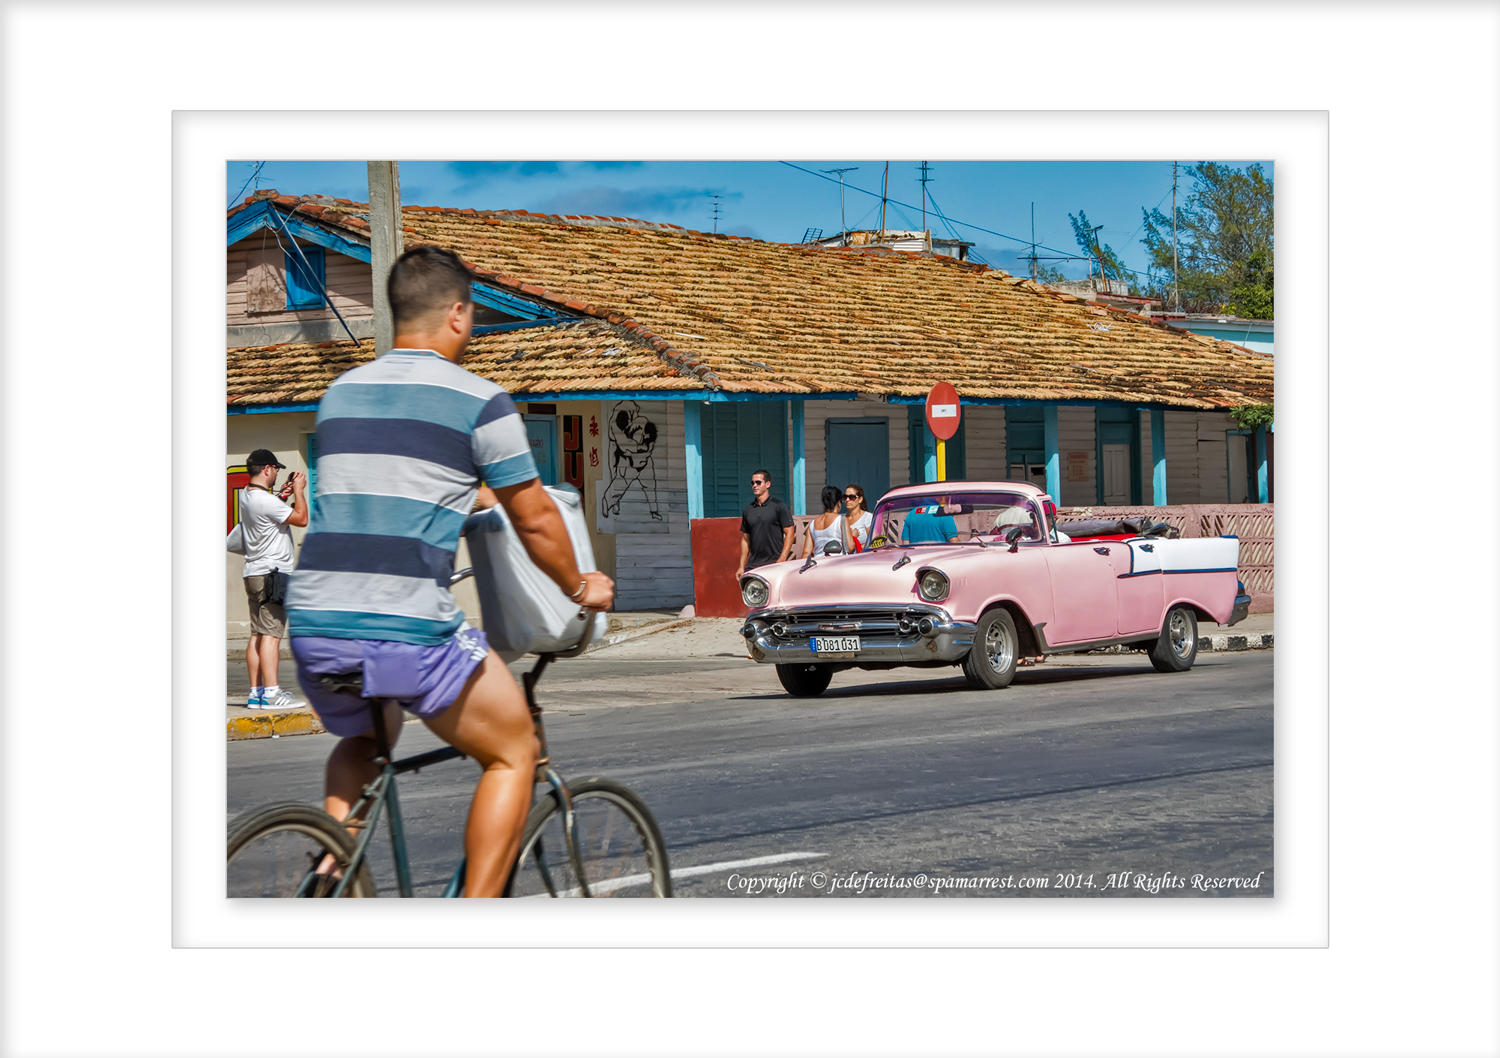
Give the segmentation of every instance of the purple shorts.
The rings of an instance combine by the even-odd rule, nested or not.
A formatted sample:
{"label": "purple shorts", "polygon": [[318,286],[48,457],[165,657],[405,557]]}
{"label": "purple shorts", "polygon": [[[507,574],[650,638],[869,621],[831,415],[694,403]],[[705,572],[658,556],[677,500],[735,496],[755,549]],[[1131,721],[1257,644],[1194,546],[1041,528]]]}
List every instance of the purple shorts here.
{"label": "purple shorts", "polygon": [[[297,664],[299,684],[328,731],[343,738],[357,736],[371,731],[369,699],[393,699],[417,717],[430,718],[439,715],[457,699],[472,674],[488,653],[488,642],[483,632],[464,625],[444,644],[431,646],[389,641],[319,637],[291,637],[290,647]],[[317,677],[353,672],[363,673],[363,695],[328,690]]]}

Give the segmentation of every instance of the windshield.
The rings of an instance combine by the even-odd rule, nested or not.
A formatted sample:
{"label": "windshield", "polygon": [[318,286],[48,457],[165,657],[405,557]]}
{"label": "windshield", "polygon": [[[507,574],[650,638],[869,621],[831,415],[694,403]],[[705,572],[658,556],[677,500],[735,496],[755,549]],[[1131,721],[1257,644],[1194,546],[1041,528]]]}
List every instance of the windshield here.
{"label": "windshield", "polygon": [[871,534],[872,547],[914,544],[964,542],[981,538],[987,543],[1003,539],[1009,529],[1023,527],[1022,540],[1041,540],[1041,516],[1033,502],[1024,495],[1006,492],[934,493],[892,498],[881,502],[875,511]]}

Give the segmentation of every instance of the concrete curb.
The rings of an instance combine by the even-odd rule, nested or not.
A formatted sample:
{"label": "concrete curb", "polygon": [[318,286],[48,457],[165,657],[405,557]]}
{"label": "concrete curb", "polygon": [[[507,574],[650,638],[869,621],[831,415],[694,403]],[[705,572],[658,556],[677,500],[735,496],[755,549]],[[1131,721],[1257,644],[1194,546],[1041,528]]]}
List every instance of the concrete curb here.
{"label": "concrete curb", "polygon": [[265,711],[230,717],[227,722],[227,739],[235,740],[321,733],[326,731],[315,712],[309,708],[275,712]]}

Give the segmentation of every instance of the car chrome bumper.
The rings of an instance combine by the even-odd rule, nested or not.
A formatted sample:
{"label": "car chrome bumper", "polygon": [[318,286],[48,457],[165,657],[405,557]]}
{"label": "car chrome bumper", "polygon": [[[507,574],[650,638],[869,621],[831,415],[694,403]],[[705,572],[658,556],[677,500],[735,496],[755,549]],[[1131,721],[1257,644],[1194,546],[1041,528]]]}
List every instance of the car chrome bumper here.
{"label": "car chrome bumper", "polygon": [[[908,664],[918,662],[958,662],[970,652],[976,627],[973,623],[955,621],[939,607],[908,605],[884,607],[812,607],[768,610],[751,613],[742,628],[750,658],[760,663]],[[860,638],[860,650],[848,653],[822,654],[812,651],[811,640],[814,635],[854,635]]]}

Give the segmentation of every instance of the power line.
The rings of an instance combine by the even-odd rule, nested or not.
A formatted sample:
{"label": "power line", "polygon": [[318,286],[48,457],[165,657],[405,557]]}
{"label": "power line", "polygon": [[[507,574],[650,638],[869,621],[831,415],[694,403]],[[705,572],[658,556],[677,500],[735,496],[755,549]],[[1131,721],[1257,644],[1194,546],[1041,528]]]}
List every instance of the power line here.
{"label": "power line", "polygon": [[[1035,245],[1059,253],[1068,253],[1068,251],[1044,244],[1033,244],[1028,240],[1017,237],[965,221],[954,219],[953,222],[963,227],[995,236],[1024,245]],[[816,172],[783,160],[779,163],[821,179],[831,179]],[[883,196],[851,184],[850,188],[876,198],[882,198]],[[1125,268],[1125,271],[1145,277],[1148,273],[1135,269]],[[917,208],[911,204],[886,199],[891,203],[905,206],[907,208]]]}
{"label": "power line", "polygon": [[[1093,258],[1073,254],[1071,251],[1024,239],[968,222],[947,217],[939,213],[946,223],[951,222],[965,228],[992,235],[1033,248],[1038,247],[1066,256],[1046,259],[1077,260],[1089,260]],[[912,204],[886,198],[879,194],[849,183],[848,188],[881,200],[891,205],[900,205],[910,209],[920,208]],[[1120,264],[1120,270],[1131,275],[1150,281],[1151,275],[1148,264],[1148,270],[1136,269]],[[781,164],[815,177],[833,182],[831,178],[823,176],[819,173],[780,159]],[[974,255],[975,259],[985,263],[980,255]],[[956,239],[958,234],[950,229]],[[1022,259],[1026,259],[1026,255],[1021,255]],[[930,191],[927,197],[932,198]],[[1138,225],[1137,232],[1141,229]]]}
{"label": "power line", "polygon": [[232,208],[250,182],[256,178],[262,168],[267,164],[266,161],[259,161],[237,193],[231,197],[226,208]]}

